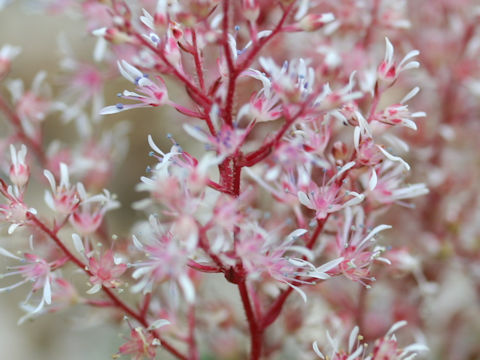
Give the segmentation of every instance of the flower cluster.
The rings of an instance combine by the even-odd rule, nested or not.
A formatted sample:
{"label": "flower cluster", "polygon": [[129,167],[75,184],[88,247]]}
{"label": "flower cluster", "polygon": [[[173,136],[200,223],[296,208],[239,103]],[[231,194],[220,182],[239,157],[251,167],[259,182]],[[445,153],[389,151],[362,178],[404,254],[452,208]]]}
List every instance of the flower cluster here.
{"label": "flower cluster", "polygon": [[[22,306],[26,313],[22,320],[76,305],[113,309],[109,314],[125,316],[131,333],[114,357],[157,359],[163,351],[178,359],[223,358],[283,358],[349,360],[412,359],[429,345],[437,355],[438,336],[431,332],[423,308],[433,305],[450,270],[466,274],[473,287],[479,287],[478,238],[478,165],[473,160],[479,147],[463,152],[460,135],[471,141],[478,128],[479,65],[478,12],[473,0],[449,1],[416,4],[407,1],[219,0],[63,1],[43,0],[38,8],[64,16],[75,13],[96,43],[90,59],[77,59],[75,48],[65,36],[59,38],[61,76],[52,77],[40,69],[28,88],[10,73],[21,50],[7,43],[0,48],[0,85],[9,96],[0,95],[0,113],[6,129],[0,137],[0,198],[0,224],[8,237],[0,252],[7,261],[21,261],[0,278],[19,277],[17,283],[2,285],[0,293],[30,283],[31,290]],[[176,138],[169,134],[165,142],[152,126],[142,137],[150,147],[148,168],[135,187],[142,197],[131,205],[137,215],[123,217],[124,228],[109,220],[121,206],[117,196],[107,189],[123,182],[122,166],[128,152],[128,123],[109,124],[129,115],[134,128],[148,112],[162,112],[160,129],[168,122]],[[401,349],[394,333],[407,322],[418,343]],[[442,325],[454,332],[465,312],[460,307],[445,313]],[[475,357],[475,349],[457,335],[449,350],[451,354],[463,347],[464,359]],[[70,133],[52,140],[46,125],[58,118]],[[82,273],[88,289],[67,280],[73,266]],[[338,341],[327,332],[327,343],[311,345],[325,327],[338,333]],[[238,291],[239,308],[227,295],[232,287]],[[347,329],[353,328],[345,351],[340,346]],[[42,188],[44,206],[34,195]],[[129,81],[130,88],[112,80]],[[217,346],[216,338],[230,346]],[[331,346],[330,354],[319,350]]]}

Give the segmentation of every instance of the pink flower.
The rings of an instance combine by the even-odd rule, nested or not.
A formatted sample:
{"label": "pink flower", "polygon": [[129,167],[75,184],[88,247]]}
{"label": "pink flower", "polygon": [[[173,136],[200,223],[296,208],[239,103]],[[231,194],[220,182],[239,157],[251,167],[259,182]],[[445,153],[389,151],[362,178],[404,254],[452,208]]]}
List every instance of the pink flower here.
{"label": "pink flower", "polygon": [[[325,219],[329,213],[336,212],[346,207],[357,205],[363,201],[365,195],[352,191],[345,191],[345,195],[343,195],[342,186],[336,183],[335,179],[337,179],[340,175],[354,166],[355,162],[350,162],[341,168],[326,184],[319,186],[315,183],[311,182],[308,193],[300,190],[297,195],[300,202],[306,207],[316,211],[316,219]],[[345,196],[353,196],[349,199],[345,200]]]}
{"label": "pink flower", "polygon": [[69,217],[70,222],[79,233],[83,235],[89,235],[94,233],[100,226],[107,211],[118,208],[120,205],[109,192],[106,190],[101,194],[89,197],[86,192],[85,189],[80,182],[77,186],[77,191],[80,198],[80,203],[70,218]]}
{"label": "pink flower", "polygon": [[43,309],[45,304],[51,304],[52,299],[51,284],[53,277],[51,269],[60,265],[64,261],[58,261],[51,263],[49,263],[43,259],[33,254],[25,253],[23,259],[2,248],[0,248],[0,254],[7,257],[20,261],[22,265],[10,267],[11,272],[1,275],[0,278],[12,276],[21,275],[24,279],[12,285],[0,289],[0,292],[10,291],[26,283],[33,282],[32,289],[27,297],[26,303],[31,298],[32,294],[43,288],[43,292],[41,300],[37,307],[32,310],[31,313],[36,313]]}
{"label": "pink flower", "polygon": [[47,99],[43,93],[45,93],[44,89],[46,85],[44,82],[47,75],[45,71],[41,71],[33,78],[31,89],[27,91],[24,90],[24,86],[22,80],[13,80],[7,85],[16,104],[16,111],[22,122],[27,123],[38,124],[44,120],[51,106],[51,102]]}
{"label": "pink flower", "polygon": [[25,187],[28,182],[30,175],[30,169],[28,165],[25,160],[27,154],[27,150],[26,146],[22,144],[21,150],[17,152],[14,146],[11,143],[10,147],[11,159],[11,164],[9,173],[10,179],[14,185],[18,186],[21,190]]}
{"label": "pink flower", "polygon": [[0,80],[5,76],[7,75],[10,69],[12,61],[20,52],[21,51],[19,47],[11,46],[13,45],[5,44],[0,50]]}
{"label": "pink flower", "polygon": [[68,168],[66,164],[60,162],[60,182],[57,187],[54,175],[49,170],[44,170],[44,175],[47,179],[51,187],[51,192],[46,191],[44,198],[48,206],[54,211],[67,216],[77,209],[80,201],[76,188],[70,185],[69,174]]}
{"label": "pink flower", "polygon": [[102,286],[109,288],[116,288],[122,283],[118,278],[127,270],[127,264],[119,263],[115,261],[113,250],[108,250],[101,256],[100,260],[93,256],[89,258],[88,270],[93,274],[90,278],[90,281],[94,286],[87,292],[91,294],[96,292],[101,289]]}
{"label": "pink flower", "polygon": [[154,287],[165,281],[170,281],[172,285],[179,286],[183,292],[187,301],[191,303],[195,300],[195,290],[191,279],[188,274],[187,264],[190,253],[195,250],[187,240],[178,238],[173,232],[165,229],[163,225],[159,223],[154,216],[150,216],[149,221],[149,231],[151,232],[145,240],[147,244],[143,244],[133,235],[133,241],[136,248],[146,255],[147,259],[131,264],[135,269],[132,274],[132,278],[140,280],[137,284],[131,287],[133,292],[151,292]]}
{"label": "pink flower", "polygon": [[159,341],[154,336],[151,332],[147,332],[138,326],[137,328],[131,329],[130,335],[130,339],[124,344],[120,346],[118,354],[114,358],[120,355],[130,355],[132,359],[137,360],[141,360],[145,358],[150,359],[155,358],[156,352],[156,348],[159,344]]}
{"label": "pink flower", "polygon": [[376,340],[372,352],[366,352],[368,344],[362,343],[363,337],[359,333],[359,327],[355,326],[348,337],[348,345],[347,350],[342,350],[339,345],[341,339],[333,339],[330,334],[326,334],[331,348],[330,356],[326,357],[320,350],[317,342],[313,342],[313,350],[320,359],[343,360],[402,360],[413,359],[420,353],[428,351],[428,349],[424,344],[416,343],[409,345],[404,348],[400,347],[397,339],[394,333],[398,330],[406,325],[407,321],[399,321],[392,325],[384,337]]}
{"label": "pink flower", "polygon": [[28,213],[35,214],[37,213],[35,209],[27,207],[23,200],[23,193],[19,190],[18,186],[8,186],[0,177],[0,194],[7,200],[7,204],[0,204],[0,221],[10,223],[8,230],[8,234],[12,234],[16,228],[26,223],[28,219]]}
{"label": "pink flower", "polygon": [[332,270],[331,275],[336,274],[342,274],[353,281],[359,282],[368,287],[370,282],[374,280],[370,273],[370,267],[375,260],[381,260],[388,263],[390,261],[379,257],[383,249],[379,247],[371,248],[375,240],[375,235],[384,230],[391,228],[391,226],[382,224],[374,228],[370,231],[366,231],[363,208],[357,207],[352,210],[348,207],[345,211],[345,219],[337,225],[342,229],[337,233],[336,240],[336,245],[337,255],[343,257],[344,260],[339,264],[337,269]]}
{"label": "pink flower", "polygon": [[272,84],[270,79],[263,73],[255,69],[249,69],[244,71],[242,75],[251,77],[261,81],[263,86],[260,90],[252,95],[248,104],[245,104],[238,112],[237,118],[240,119],[245,115],[249,116],[257,122],[262,122],[275,120],[281,117],[283,113],[283,109],[281,105],[278,105],[280,98],[276,92],[272,90]]}
{"label": "pink flower", "polygon": [[142,94],[125,90],[117,95],[121,98],[137,101],[139,102],[135,104],[127,104],[119,103],[113,106],[108,106],[101,110],[100,114],[104,115],[117,113],[125,110],[142,107],[154,107],[164,105],[170,102],[168,98],[167,89],[163,80],[159,77],[157,77],[159,84],[152,81],[144,74],[139,70],[124,60],[118,63],[118,67],[121,74],[128,80],[137,86],[136,90]]}
{"label": "pink flower", "polygon": [[398,64],[393,60],[394,54],[394,47],[386,36],[385,40],[386,44],[386,50],[384,60],[380,64],[377,71],[378,78],[386,83],[386,84],[391,85],[398,77],[401,72],[410,69],[418,68],[421,65],[416,61],[410,61],[410,59],[419,55],[419,50],[414,50],[410,51]]}
{"label": "pink flower", "polygon": [[374,120],[387,124],[392,125],[399,125],[407,127],[417,131],[417,127],[415,123],[412,119],[426,116],[426,112],[417,112],[411,113],[408,109],[408,105],[403,104],[415,96],[419,91],[419,87],[415,87],[401,100],[399,104],[390,105],[382,113],[376,114],[375,113]]}

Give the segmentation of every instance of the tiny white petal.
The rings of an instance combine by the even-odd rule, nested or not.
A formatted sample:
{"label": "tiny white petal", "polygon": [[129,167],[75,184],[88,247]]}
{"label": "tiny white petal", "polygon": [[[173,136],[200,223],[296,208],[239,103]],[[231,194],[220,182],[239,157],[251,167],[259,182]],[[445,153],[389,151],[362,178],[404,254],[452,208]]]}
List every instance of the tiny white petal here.
{"label": "tiny white petal", "polygon": [[125,110],[125,108],[120,108],[114,105],[110,106],[108,106],[103,108],[100,112],[100,115],[106,115],[118,113]]}
{"label": "tiny white petal", "polygon": [[384,155],[390,160],[396,162],[400,162],[407,170],[408,172],[410,169],[410,167],[408,163],[407,163],[401,158],[397,156],[395,156],[391,154],[381,147],[382,146],[377,145],[377,146]]}
{"label": "tiny white petal", "polygon": [[354,353],[353,353],[345,360],[353,360],[358,359],[358,358],[362,353],[364,350],[365,349],[361,346],[359,346]]}
{"label": "tiny white petal", "polygon": [[99,284],[95,284],[94,286],[87,291],[87,294],[94,294],[98,292],[103,287]]}
{"label": "tiny white petal", "polygon": [[14,231],[15,231],[18,226],[21,226],[18,224],[11,224],[8,229],[8,231],[7,231],[10,236]]}
{"label": "tiny white petal", "polygon": [[393,58],[394,50],[393,46],[388,38],[389,37],[385,37],[386,46],[385,59],[384,57],[385,62],[389,64],[392,62]]}
{"label": "tiny white petal", "polygon": [[311,209],[315,209],[314,208],[310,200],[304,192],[300,191],[297,194],[299,201],[305,206]]}
{"label": "tiny white petal", "polygon": [[413,88],[408,94],[404,96],[400,102],[400,104],[403,104],[411,99],[415,96],[417,95],[420,90],[421,89],[417,86],[418,87]]}
{"label": "tiny white petal", "polygon": [[351,354],[351,350],[352,351],[358,336],[359,331],[359,327],[357,326],[355,326],[351,332],[349,337],[348,350]]}
{"label": "tiny white petal", "polygon": [[105,35],[107,31],[107,27],[101,27],[103,28],[99,28],[92,31],[92,33],[94,36],[98,36],[101,37],[105,36]]}
{"label": "tiny white petal", "polygon": [[179,282],[182,289],[184,293],[186,301],[191,304],[195,302],[195,290],[193,285],[190,279],[187,275],[183,275],[179,277]]}
{"label": "tiny white petal", "polygon": [[84,245],[82,240],[80,236],[79,235],[74,233],[75,234],[72,234],[73,243],[75,248],[78,253],[83,254],[85,251]]}
{"label": "tiny white petal", "polygon": [[208,137],[204,132],[193,126],[189,124],[184,124],[183,127],[184,129],[190,136],[203,143],[210,143],[210,141]]}
{"label": "tiny white petal", "polygon": [[21,258],[13,254],[7,250],[1,247],[0,248],[0,254],[4,256],[9,257],[13,259],[19,260],[23,260]]}
{"label": "tiny white petal", "polygon": [[372,168],[371,171],[369,182],[369,190],[372,191],[374,190],[377,184],[378,179],[377,174],[374,168]]}
{"label": "tiny white petal", "polygon": [[147,138],[148,139],[148,143],[153,150],[158,153],[162,155],[165,155],[160,149],[154,142],[152,136],[149,134]]}
{"label": "tiny white petal", "polygon": [[44,298],[46,303],[49,304],[51,304],[51,287],[49,279],[48,278],[45,282],[43,290],[43,298]]}
{"label": "tiny white petal", "polygon": [[387,336],[392,334],[401,328],[407,325],[407,321],[403,320],[401,321],[399,321],[393,324],[386,334]]}
{"label": "tiny white petal", "polygon": [[287,236],[287,239],[295,239],[302,236],[303,235],[309,231],[305,229],[296,229]]}
{"label": "tiny white petal", "polygon": [[326,272],[334,268],[344,261],[344,257],[340,257],[340,258],[335,259],[328,262],[322,265],[316,269],[319,272]]}
{"label": "tiny white petal", "polygon": [[315,341],[312,346],[314,351],[321,359],[325,360],[325,356],[323,354],[319,349],[317,342]]}
{"label": "tiny white petal", "polygon": [[172,324],[171,323],[171,322],[165,319],[160,319],[155,321],[149,326],[149,328],[147,329],[152,330],[157,329],[164,326]]}

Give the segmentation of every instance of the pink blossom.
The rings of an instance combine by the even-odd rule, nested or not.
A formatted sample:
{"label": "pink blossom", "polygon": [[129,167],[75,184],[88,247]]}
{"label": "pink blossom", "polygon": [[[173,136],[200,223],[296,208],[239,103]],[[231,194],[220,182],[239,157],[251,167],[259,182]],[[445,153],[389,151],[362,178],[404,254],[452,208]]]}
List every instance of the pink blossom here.
{"label": "pink blossom", "polygon": [[386,36],[385,40],[386,44],[386,48],[384,60],[380,64],[377,71],[379,79],[390,85],[396,80],[401,72],[407,70],[417,68],[421,65],[416,61],[410,61],[410,59],[419,55],[419,50],[413,50],[406,54],[404,58],[397,64],[394,60],[394,48],[389,39]]}
{"label": "pink blossom", "polygon": [[21,189],[25,187],[29,180],[30,174],[30,169],[29,165],[25,161],[27,153],[27,148],[22,143],[21,150],[17,152],[14,146],[11,143],[10,147],[11,159],[11,164],[9,173],[10,179],[14,185],[18,186]]}
{"label": "pink blossom", "polygon": [[0,221],[10,223],[8,230],[9,235],[13,233],[17,227],[21,226],[27,223],[29,213],[36,214],[36,210],[34,208],[30,208],[24,203],[23,194],[17,186],[9,186],[0,178],[0,194],[7,200],[7,204],[0,204]]}
{"label": "pink blossom", "polygon": [[137,101],[140,103],[132,104],[127,104],[119,103],[113,106],[108,106],[101,110],[100,114],[104,115],[116,113],[125,110],[141,107],[154,107],[164,105],[169,103],[167,91],[164,81],[159,76],[158,79],[159,84],[152,81],[144,74],[139,70],[124,60],[123,60],[117,64],[121,75],[137,86],[136,90],[142,94],[125,90],[117,96],[121,98]]}
{"label": "pink blossom", "polygon": [[0,248],[0,254],[7,257],[20,261],[22,265],[10,267],[11,271],[0,276],[0,278],[21,275],[24,279],[17,283],[0,289],[0,292],[9,291],[22,285],[29,282],[33,282],[32,288],[25,302],[28,302],[32,295],[39,290],[42,290],[42,297],[40,303],[30,313],[36,313],[41,311],[45,304],[51,304],[52,300],[51,284],[54,277],[51,271],[54,267],[61,265],[62,261],[58,261],[51,263],[49,263],[43,259],[33,254],[25,253],[23,259],[2,248]]}
{"label": "pink blossom", "polygon": [[63,163],[60,163],[60,182],[57,187],[54,175],[49,170],[44,170],[44,175],[47,179],[51,187],[51,192],[46,191],[44,198],[46,203],[51,209],[63,215],[70,215],[78,207],[80,200],[76,188],[70,185],[69,172],[67,165]]}
{"label": "pink blossom", "polygon": [[89,290],[89,293],[93,293],[99,290],[103,286],[109,288],[116,288],[122,283],[118,278],[126,271],[127,265],[115,261],[113,250],[106,250],[99,260],[94,256],[90,257],[89,260],[88,268],[92,275],[90,278],[90,282],[94,285],[92,289]]}
{"label": "pink blossom", "polygon": [[[342,167],[329,181],[321,186],[319,186],[315,183],[309,184],[308,193],[301,191],[297,193],[300,202],[306,207],[316,211],[316,215],[317,219],[325,219],[329,213],[336,212],[346,207],[357,205],[363,201],[365,196],[353,191],[346,191],[344,196],[341,191],[342,187],[334,180],[339,178],[342,173],[347,171],[355,165],[355,163],[351,162]],[[345,196],[352,196],[349,200],[344,200]]]}
{"label": "pink blossom", "polygon": [[159,343],[152,333],[146,332],[141,328],[137,327],[132,329],[130,333],[130,337],[126,343],[120,346],[118,354],[115,358],[121,355],[130,355],[132,359],[137,360],[141,360],[145,358],[153,359],[156,354],[156,347]]}
{"label": "pink blossom", "polygon": [[409,345],[404,348],[400,347],[397,339],[394,333],[399,329],[406,325],[406,321],[400,321],[392,325],[385,336],[376,340],[371,353],[366,352],[368,344],[362,342],[363,336],[359,335],[359,330],[358,326],[354,327],[348,337],[348,346],[347,350],[339,349],[339,342],[336,338],[335,340],[328,334],[328,338],[331,349],[331,355],[327,357],[320,351],[317,341],[313,343],[313,350],[319,358],[324,360],[328,359],[335,360],[402,360],[411,359],[429,350],[426,346],[420,343],[416,343]]}
{"label": "pink blossom", "polygon": [[15,58],[21,51],[19,47],[11,46],[13,45],[6,44],[1,47],[0,52],[0,80],[7,75],[10,70],[12,62]]}
{"label": "pink blossom", "polygon": [[77,190],[80,200],[79,206],[75,210],[69,218],[70,222],[79,233],[83,235],[89,235],[94,233],[100,226],[107,211],[115,209],[119,207],[119,203],[115,200],[108,190],[104,190],[103,194],[88,196],[82,184],[77,184]]}

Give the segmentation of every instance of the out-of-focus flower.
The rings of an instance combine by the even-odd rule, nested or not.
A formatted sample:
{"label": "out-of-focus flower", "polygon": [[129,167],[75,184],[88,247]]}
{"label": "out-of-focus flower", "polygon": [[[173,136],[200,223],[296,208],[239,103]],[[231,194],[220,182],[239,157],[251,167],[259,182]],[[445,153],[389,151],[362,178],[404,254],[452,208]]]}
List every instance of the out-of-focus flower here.
{"label": "out-of-focus flower", "polygon": [[54,211],[64,215],[70,215],[78,206],[80,200],[75,187],[70,185],[69,172],[67,165],[63,163],[60,163],[60,182],[57,187],[54,175],[49,170],[44,170],[44,175],[47,179],[51,187],[51,192],[45,190],[45,194],[44,198],[47,205]]}
{"label": "out-of-focus flower", "polygon": [[0,248],[0,254],[7,257],[20,261],[23,265],[14,266],[10,268],[11,271],[5,274],[0,275],[0,278],[19,275],[23,276],[24,279],[17,283],[0,289],[0,292],[9,291],[29,282],[33,282],[32,288],[25,301],[26,304],[35,292],[42,289],[42,295],[41,300],[37,307],[32,310],[31,313],[36,313],[43,309],[45,304],[51,304],[52,300],[51,284],[54,277],[53,273],[51,271],[52,267],[58,266],[61,262],[61,261],[50,263],[39,257],[33,254],[25,253],[23,259],[11,253],[4,248]]}
{"label": "out-of-focus flower", "polygon": [[[21,51],[22,50],[18,47],[12,46],[13,45],[5,44],[0,50],[0,80],[2,80],[8,73],[11,67],[12,62],[15,58]],[[2,1],[0,1],[0,11],[2,7]]]}
{"label": "out-of-focus flower", "polygon": [[165,229],[163,225],[159,223],[155,217],[151,216],[149,220],[151,235],[145,239],[146,245],[142,244],[134,235],[133,239],[135,247],[147,256],[147,260],[139,261],[130,265],[135,269],[132,274],[133,279],[139,279],[138,283],[131,287],[133,292],[151,292],[155,285],[159,284],[166,281],[170,281],[174,284],[178,284],[182,290],[187,301],[191,303],[195,300],[195,290],[192,282],[187,272],[187,264],[189,255],[194,249],[190,243],[182,242],[187,239],[180,239],[171,231]]}
{"label": "out-of-focus flower", "polygon": [[8,230],[9,235],[13,233],[17,227],[21,226],[27,223],[28,219],[28,214],[37,214],[36,210],[34,208],[30,208],[23,202],[23,193],[19,190],[18,186],[8,186],[0,177],[0,194],[7,200],[7,204],[0,204],[0,221],[10,223]]}
{"label": "out-of-focus flower", "polygon": [[29,181],[30,175],[30,168],[26,161],[27,150],[26,146],[22,144],[20,151],[17,151],[12,143],[10,146],[11,160],[11,164],[9,174],[11,182],[15,185],[19,187],[19,189],[23,189]]}
{"label": "out-of-focus flower", "polygon": [[81,183],[79,183],[76,188],[80,201],[79,205],[69,218],[70,222],[79,233],[83,235],[89,235],[94,233],[100,226],[107,211],[118,208],[120,204],[108,190],[104,190],[103,194],[94,195],[89,197],[86,192],[85,189]]}
{"label": "out-of-focus flower", "polygon": [[359,330],[358,326],[354,327],[349,336],[348,345],[347,350],[343,350],[339,347],[340,339],[333,339],[327,331],[327,336],[329,344],[332,349],[329,356],[325,356],[320,350],[317,342],[313,342],[313,350],[320,359],[343,360],[405,360],[414,359],[418,355],[429,350],[426,346],[420,343],[415,343],[402,348],[399,346],[398,341],[394,333],[408,323],[405,321],[400,321],[393,325],[383,337],[375,341],[372,352],[368,354],[367,350],[368,344],[362,342],[363,336],[359,335]]}

